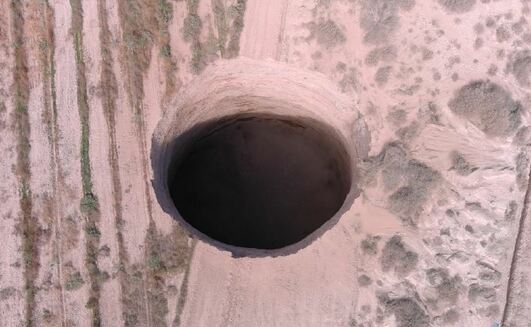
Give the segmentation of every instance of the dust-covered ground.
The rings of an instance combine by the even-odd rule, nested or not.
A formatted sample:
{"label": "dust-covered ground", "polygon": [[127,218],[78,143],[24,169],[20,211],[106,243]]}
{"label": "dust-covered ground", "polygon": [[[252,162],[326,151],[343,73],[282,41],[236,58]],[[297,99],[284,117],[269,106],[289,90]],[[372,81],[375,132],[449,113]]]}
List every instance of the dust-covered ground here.
{"label": "dust-covered ground", "polygon": [[[531,326],[531,219],[529,209],[531,69],[531,6],[524,0],[1,0],[0,5],[0,228],[4,239],[0,253],[0,326],[474,326]],[[157,125],[184,91],[208,94],[209,89],[190,90],[196,77],[240,56],[275,66],[277,61],[290,68],[278,74],[279,80],[289,80],[297,71],[329,81],[342,96],[352,102],[352,112],[360,112],[370,134],[368,155],[359,158],[359,195],[331,226],[296,251],[274,256],[239,256],[202,239],[162,210],[154,190],[151,159],[152,136]]]}

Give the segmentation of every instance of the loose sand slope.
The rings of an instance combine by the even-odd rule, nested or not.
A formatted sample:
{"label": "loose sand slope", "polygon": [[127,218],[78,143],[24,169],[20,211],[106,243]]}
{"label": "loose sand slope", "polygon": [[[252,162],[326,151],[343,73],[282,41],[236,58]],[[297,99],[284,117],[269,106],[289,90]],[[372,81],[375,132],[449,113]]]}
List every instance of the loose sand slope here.
{"label": "loose sand slope", "polygon": [[[529,116],[531,81],[531,42],[530,9],[526,1],[462,0],[326,0],[261,1],[257,0],[118,0],[22,1],[0,1],[0,177],[0,227],[5,240],[0,255],[0,325],[11,326],[117,326],[488,326],[503,321],[508,326],[527,326],[531,316],[529,278],[530,218],[524,199],[528,187],[531,138]],[[360,195],[332,226],[297,251],[276,256],[241,257],[197,237],[162,210],[152,186],[152,134],[160,120],[197,75],[238,56],[262,61],[265,66],[278,61],[291,68],[277,75],[288,80],[291,69],[325,79],[361,113],[370,133],[369,153],[360,164]]]}

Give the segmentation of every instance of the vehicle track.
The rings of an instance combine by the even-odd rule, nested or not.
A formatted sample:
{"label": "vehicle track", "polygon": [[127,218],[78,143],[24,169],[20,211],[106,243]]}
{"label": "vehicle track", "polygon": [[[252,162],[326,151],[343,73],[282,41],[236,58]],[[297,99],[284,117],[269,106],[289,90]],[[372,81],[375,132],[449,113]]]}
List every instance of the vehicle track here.
{"label": "vehicle track", "polygon": [[32,220],[33,206],[31,184],[30,151],[31,151],[30,138],[31,129],[28,107],[30,91],[27,51],[25,42],[26,38],[25,30],[26,18],[24,11],[25,7],[23,1],[11,1],[11,7],[13,40],[15,48],[14,54],[15,58],[14,73],[15,109],[15,117],[16,149],[17,153],[16,168],[19,183],[20,225],[23,237],[22,242],[26,296],[26,324],[32,327],[35,323],[34,309],[35,305],[35,282],[38,276],[39,266],[39,250],[38,243],[40,226]]}
{"label": "vehicle track", "polygon": [[[107,129],[109,137],[108,144],[108,160],[110,169],[112,189],[112,203],[114,214],[114,223],[117,245],[118,264],[122,267],[128,264],[124,244],[121,226],[123,224],[122,203],[122,189],[118,163],[119,161],[118,157],[116,129],[116,115],[117,83],[114,71],[115,62],[113,58],[111,47],[111,40],[112,34],[109,27],[107,7],[108,5],[107,0],[98,0],[97,6],[98,10],[99,27],[101,64],[100,80],[102,92],[102,102],[105,119],[107,123]],[[120,298],[123,306],[123,289],[127,287],[124,271],[120,270],[118,276],[120,288]]]}
{"label": "vehicle track", "polygon": [[45,109],[50,118],[48,129],[49,137],[51,164],[50,168],[53,199],[52,200],[54,222],[52,228],[53,241],[55,249],[55,255],[57,259],[58,289],[60,293],[61,307],[61,326],[67,326],[66,308],[63,279],[63,261],[61,251],[61,233],[62,235],[61,216],[63,211],[60,207],[61,201],[59,200],[60,192],[57,187],[60,183],[59,179],[62,175],[61,168],[58,158],[57,110],[55,84],[55,74],[54,51],[55,47],[53,27],[54,21],[54,13],[47,0],[44,0],[41,5],[42,9],[42,27],[45,39],[48,45],[45,57],[43,61],[44,70],[49,72],[49,74],[43,74],[44,95]]}
{"label": "vehicle track", "polygon": [[[520,321],[519,319],[529,319],[531,316],[531,304],[528,303],[531,296],[531,288],[526,287],[525,279],[526,273],[525,269],[531,261],[529,255],[531,248],[531,222],[529,215],[529,206],[531,202],[531,169],[530,169],[527,188],[524,198],[523,205],[519,222],[513,255],[509,272],[506,299],[501,324],[504,327],[521,327],[520,323],[524,323],[524,320]],[[523,267],[524,271],[520,271]]]}

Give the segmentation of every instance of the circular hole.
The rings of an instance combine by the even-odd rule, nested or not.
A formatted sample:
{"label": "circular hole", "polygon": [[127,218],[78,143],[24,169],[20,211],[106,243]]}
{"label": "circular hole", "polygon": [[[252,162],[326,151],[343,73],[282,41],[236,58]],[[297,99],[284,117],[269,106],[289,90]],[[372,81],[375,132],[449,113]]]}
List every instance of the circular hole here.
{"label": "circular hole", "polygon": [[183,219],[202,233],[222,243],[241,247],[263,249],[277,249],[298,242],[319,228],[341,208],[351,185],[351,171],[347,153],[331,128],[308,119],[267,115],[242,116],[238,115],[196,125],[178,137],[168,173],[168,187],[175,205]]}

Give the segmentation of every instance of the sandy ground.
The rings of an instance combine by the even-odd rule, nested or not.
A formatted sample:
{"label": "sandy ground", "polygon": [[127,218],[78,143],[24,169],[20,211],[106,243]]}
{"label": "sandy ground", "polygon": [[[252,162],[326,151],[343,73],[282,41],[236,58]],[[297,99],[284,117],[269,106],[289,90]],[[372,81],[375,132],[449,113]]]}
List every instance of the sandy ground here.
{"label": "sandy ground", "polygon": [[[5,237],[0,256],[0,326],[122,326],[490,326],[495,322],[514,327],[528,327],[531,316],[529,279],[531,235],[528,188],[531,135],[529,116],[531,80],[531,31],[529,2],[516,0],[366,0],[273,0],[228,0],[174,1],[135,0],[7,1],[0,1],[0,185],[0,229]],[[245,57],[275,67],[274,61],[290,67],[276,73],[286,94],[295,71],[313,78],[325,80],[362,115],[370,134],[368,158],[360,158],[360,194],[331,227],[294,253],[276,256],[238,256],[196,235],[163,211],[153,188],[152,136],[158,124],[176,110],[175,103],[187,93],[200,92],[208,96],[209,90],[193,89],[196,76],[213,71],[235,57]],[[88,125],[88,141],[81,133]],[[24,144],[26,136],[31,146],[26,152]],[[27,167],[31,176],[20,173]]]}

